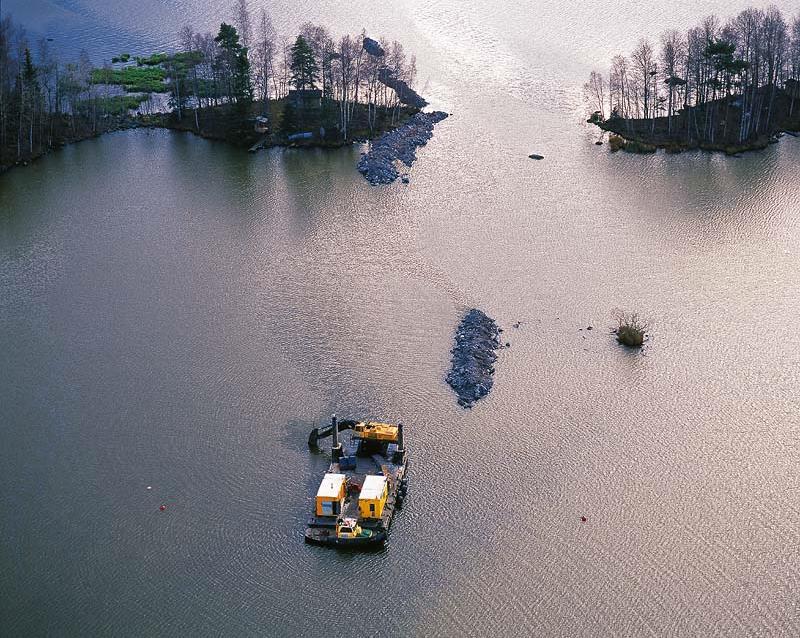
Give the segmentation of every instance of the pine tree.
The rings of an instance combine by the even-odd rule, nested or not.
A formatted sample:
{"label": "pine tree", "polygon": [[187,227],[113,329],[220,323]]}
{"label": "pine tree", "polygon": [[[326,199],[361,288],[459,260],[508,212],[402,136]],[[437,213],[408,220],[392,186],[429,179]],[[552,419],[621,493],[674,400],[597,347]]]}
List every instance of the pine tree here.
{"label": "pine tree", "polygon": [[250,67],[247,48],[241,45],[237,31],[233,26],[221,23],[219,34],[214,38],[222,51],[218,66],[227,84],[229,97],[239,104],[245,106],[252,101],[253,95],[250,79]]}
{"label": "pine tree", "polygon": [[291,79],[296,89],[301,90],[308,88],[315,89],[315,84],[319,77],[319,69],[313,51],[308,43],[302,36],[298,36],[295,43],[291,49]]}

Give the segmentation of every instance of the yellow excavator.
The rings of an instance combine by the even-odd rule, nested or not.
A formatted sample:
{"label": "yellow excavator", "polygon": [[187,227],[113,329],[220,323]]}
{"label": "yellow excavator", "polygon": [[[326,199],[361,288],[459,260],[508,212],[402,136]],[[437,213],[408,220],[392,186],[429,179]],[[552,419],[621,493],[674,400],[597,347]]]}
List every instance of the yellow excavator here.
{"label": "yellow excavator", "polygon": [[309,435],[308,441],[309,447],[318,447],[318,443],[319,439],[325,438],[334,434],[333,429],[335,426],[338,432],[345,430],[353,430],[354,434],[354,438],[365,440],[393,442],[398,442],[399,434],[399,429],[397,425],[370,421],[338,420],[334,421],[330,424],[320,428],[314,428]]}

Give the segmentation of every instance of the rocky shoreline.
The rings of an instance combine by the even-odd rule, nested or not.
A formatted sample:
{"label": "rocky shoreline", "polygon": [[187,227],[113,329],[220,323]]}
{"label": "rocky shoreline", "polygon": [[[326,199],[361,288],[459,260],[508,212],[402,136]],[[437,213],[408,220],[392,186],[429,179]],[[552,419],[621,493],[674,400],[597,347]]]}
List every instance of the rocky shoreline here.
{"label": "rocky shoreline", "polygon": [[358,169],[372,185],[389,184],[397,180],[400,175],[396,165],[397,160],[409,168],[416,159],[416,149],[426,144],[433,134],[434,125],[448,117],[446,113],[439,111],[428,113],[418,113],[403,125],[385,134],[373,142],[369,152],[364,154],[358,164]]}
{"label": "rocky shoreline", "polygon": [[493,386],[494,364],[497,358],[495,350],[501,347],[500,338],[500,330],[495,321],[478,309],[471,309],[462,320],[456,333],[456,344],[452,351],[452,367],[446,378],[447,383],[451,386],[458,396],[458,402],[462,407],[471,408],[475,402],[486,396]]}

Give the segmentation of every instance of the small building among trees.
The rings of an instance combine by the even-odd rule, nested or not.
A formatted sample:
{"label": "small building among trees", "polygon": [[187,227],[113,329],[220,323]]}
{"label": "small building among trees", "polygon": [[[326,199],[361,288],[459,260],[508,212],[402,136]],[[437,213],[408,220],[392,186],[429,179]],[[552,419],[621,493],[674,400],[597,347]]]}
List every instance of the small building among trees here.
{"label": "small building among trees", "polygon": [[295,89],[288,92],[288,98],[289,102],[293,108],[307,110],[321,107],[322,91],[318,89]]}

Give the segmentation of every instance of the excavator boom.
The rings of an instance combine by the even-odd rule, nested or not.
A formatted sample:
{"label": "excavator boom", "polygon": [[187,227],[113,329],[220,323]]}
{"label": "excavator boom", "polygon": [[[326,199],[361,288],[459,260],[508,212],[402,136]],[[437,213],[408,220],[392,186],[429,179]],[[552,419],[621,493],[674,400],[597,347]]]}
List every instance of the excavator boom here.
{"label": "excavator boom", "polygon": [[[308,442],[309,447],[317,448],[319,439],[327,438],[333,434],[333,424],[329,424],[320,428],[315,428],[309,433]],[[353,420],[337,420],[337,428],[339,432],[349,429],[353,429],[358,422]]]}

